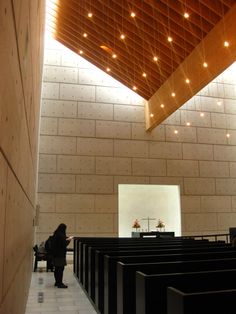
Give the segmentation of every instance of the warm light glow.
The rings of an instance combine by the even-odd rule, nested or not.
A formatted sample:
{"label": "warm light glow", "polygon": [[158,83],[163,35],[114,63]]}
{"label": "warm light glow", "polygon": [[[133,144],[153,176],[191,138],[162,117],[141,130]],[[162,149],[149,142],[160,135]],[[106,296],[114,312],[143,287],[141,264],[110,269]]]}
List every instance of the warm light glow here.
{"label": "warm light glow", "polygon": [[184,14],[184,18],[188,19],[189,17],[189,13],[185,12]]}
{"label": "warm light glow", "polygon": [[188,85],[190,82],[190,81],[187,77],[185,81]]}
{"label": "warm light glow", "polygon": [[81,54],[82,56],[83,52],[82,50],[81,50],[79,50],[79,54]]}
{"label": "warm light glow", "polygon": [[121,39],[125,39],[125,35],[123,34],[121,34],[120,37]]}
{"label": "warm light glow", "polygon": [[230,133],[227,133],[226,136],[228,139],[230,137]]}
{"label": "warm light glow", "polygon": [[133,18],[137,15],[133,12],[131,12],[130,16]]}
{"label": "warm light glow", "polygon": [[204,62],[203,65],[203,67],[207,68],[208,66],[207,62]]}
{"label": "warm light glow", "polygon": [[153,59],[154,61],[158,61],[158,57],[156,56],[154,56]]}
{"label": "warm light glow", "polygon": [[201,117],[204,117],[204,113],[202,111],[200,114]]}
{"label": "warm light glow", "polygon": [[172,97],[175,97],[176,95],[173,91],[171,94]]}
{"label": "warm light glow", "polygon": [[90,12],[88,14],[89,19],[90,18],[94,15]]}
{"label": "warm light glow", "polygon": [[190,122],[187,122],[186,125],[189,126],[191,125]]}
{"label": "warm light glow", "polygon": [[116,54],[112,54],[112,58],[115,58],[113,59],[117,58],[117,55]]}
{"label": "warm light glow", "polygon": [[135,86],[133,86],[133,90],[137,90],[137,87]]}
{"label": "warm light glow", "polygon": [[144,77],[146,77],[147,75],[144,71],[142,75]]}
{"label": "warm light glow", "polygon": [[84,33],[83,36],[84,37],[86,38],[88,36],[87,33]]}
{"label": "warm light glow", "polygon": [[151,118],[155,116],[154,115],[152,112],[150,115]]}
{"label": "warm light glow", "polygon": [[164,108],[164,104],[161,104],[160,107],[163,108]]}
{"label": "warm light glow", "polygon": [[217,105],[220,106],[221,106],[222,102],[221,104],[221,101],[217,101]]}
{"label": "warm light glow", "polygon": [[168,37],[168,42],[172,42],[173,40],[173,38],[169,36]]}
{"label": "warm light glow", "polygon": [[174,133],[177,134],[178,134],[178,130],[174,130]]}
{"label": "warm light glow", "polygon": [[225,41],[224,44],[225,47],[229,47],[229,42],[227,41]]}
{"label": "warm light glow", "polygon": [[108,66],[106,69],[107,72],[110,72],[111,70]]}

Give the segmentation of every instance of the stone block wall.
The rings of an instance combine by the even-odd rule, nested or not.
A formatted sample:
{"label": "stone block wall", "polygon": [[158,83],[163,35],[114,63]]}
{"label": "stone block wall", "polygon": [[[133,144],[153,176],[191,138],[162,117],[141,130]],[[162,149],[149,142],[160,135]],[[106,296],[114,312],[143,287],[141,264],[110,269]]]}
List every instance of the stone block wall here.
{"label": "stone block wall", "polygon": [[[80,236],[117,236],[118,184],[178,184],[181,190],[182,228],[183,234],[207,234],[228,232],[228,227],[236,225],[236,113],[235,105],[236,97],[235,65],[232,66],[201,91],[150,133],[145,131],[144,109],[145,101],[106,74],[53,40],[46,43],[44,67],[41,119],[38,194],[38,202],[40,206],[40,222],[38,230],[38,239],[43,240],[54,230],[58,223],[65,222],[68,226],[68,233]],[[230,132],[230,137],[225,136]]]}

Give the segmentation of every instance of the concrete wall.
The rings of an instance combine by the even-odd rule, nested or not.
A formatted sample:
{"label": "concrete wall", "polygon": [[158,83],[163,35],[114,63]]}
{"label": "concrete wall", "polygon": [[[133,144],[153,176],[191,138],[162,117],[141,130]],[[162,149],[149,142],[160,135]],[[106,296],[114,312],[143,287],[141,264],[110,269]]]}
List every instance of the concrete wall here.
{"label": "concrete wall", "polygon": [[[54,230],[58,223],[65,222],[68,226],[68,233],[83,236],[93,235],[108,236],[117,235],[117,195],[119,183],[138,184],[179,184],[181,191],[182,217],[182,228],[183,234],[221,233],[228,232],[228,227],[236,225],[236,103],[235,66],[233,66],[200,92],[159,126],[150,133],[145,133],[144,114],[145,101],[78,56],[52,40],[46,45],[43,84],[42,115],[40,137],[38,200],[40,207],[40,223],[37,231],[39,241],[44,239]],[[230,138],[225,137],[228,130],[231,134]],[[188,121],[191,125],[187,126]]]}
{"label": "concrete wall", "polygon": [[44,5],[44,0],[5,0],[0,2],[0,136],[0,314],[24,314],[32,271],[33,221],[36,193],[39,111],[40,107],[41,77],[43,45]]}

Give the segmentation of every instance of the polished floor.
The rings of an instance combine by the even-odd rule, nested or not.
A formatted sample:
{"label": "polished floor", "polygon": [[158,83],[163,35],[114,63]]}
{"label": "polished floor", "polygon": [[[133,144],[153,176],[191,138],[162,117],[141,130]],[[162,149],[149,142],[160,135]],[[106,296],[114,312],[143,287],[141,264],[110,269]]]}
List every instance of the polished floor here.
{"label": "polished floor", "polygon": [[64,272],[64,283],[69,285],[67,289],[60,289],[54,286],[54,277],[52,272],[45,272],[45,266],[42,261],[42,266],[39,267],[37,272],[32,273],[31,285],[29,293],[27,305],[25,314],[35,314],[33,313],[42,314],[59,314],[95,314],[96,312],[87,297],[83,290],[73,275],[72,266],[71,264],[67,265]]}

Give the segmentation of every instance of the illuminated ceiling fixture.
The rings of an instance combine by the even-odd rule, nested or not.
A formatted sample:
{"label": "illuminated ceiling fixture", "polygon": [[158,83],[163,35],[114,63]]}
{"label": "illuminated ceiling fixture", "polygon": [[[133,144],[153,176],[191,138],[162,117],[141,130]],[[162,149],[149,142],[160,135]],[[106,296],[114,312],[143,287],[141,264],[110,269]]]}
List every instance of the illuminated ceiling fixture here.
{"label": "illuminated ceiling fixture", "polygon": [[150,115],[151,118],[155,116],[154,115],[152,112]]}
{"label": "illuminated ceiling fixture", "polygon": [[189,126],[191,125],[190,122],[187,122],[186,125]]}
{"label": "illuminated ceiling fixture", "polygon": [[121,34],[120,37],[122,40],[125,39],[125,35],[123,34]]}
{"label": "illuminated ceiling fixture", "polygon": [[226,133],[226,137],[229,138],[230,137],[230,133]]}
{"label": "illuminated ceiling fixture", "polygon": [[110,72],[111,70],[108,66],[106,69],[107,72]]}
{"label": "illuminated ceiling fixture", "polygon": [[163,108],[165,107],[164,104],[161,104],[160,107]]}
{"label": "illuminated ceiling fixture", "polygon": [[217,101],[217,105],[220,106],[221,106],[222,102],[221,104],[221,101]]}
{"label": "illuminated ceiling fixture", "polygon": [[117,58],[117,55],[113,53],[112,56],[112,58],[115,58],[113,59]]}
{"label": "illuminated ceiling fixture", "polygon": [[135,86],[133,86],[133,90],[137,90],[137,87]]}
{"label": "illuminated ceiling fixture", "polygon": [[201,117],[204,117],[204,113],[202,111],[200,114]]}
{"label": "illuminated ceiling fixture", "polygon": [[167,38],[168,42],[172,42],[173,40],[173,38],[169,36],[168,35],[168,40]]}
{"label": "illuminated ceiling fixture", "polygon": [[158,57],[156,56],[154,56],[153,59],[155,62],[158,61]]}
{"label": "illuminated ceiling fixture", "polygon": [[187,77],[185,81],[188,85],[190,82],[190,81]]}
{"label": "illuminated ceiling fixture", "polygon": [[173,91],[171,94],[172,97],[175,97],[176,95]]}
{"label": "illuminated ceiling fixture", "polygon": [[147,75],[144,71],[142,74],[143,77],[147,77]]}
{"label": "illuminated ceiling fixture", "polygon": [[177,134],[178,134],[178,130],[174,130],[174,133]]}
{"label": "illuminated ceiling fixture", "polygon": [[203,65],[203,67],[207,68],[208,66],[207,62],[204,62]]}
{"label": "illuminated ceiling fixture", "polygon": [[82,50],[81,50],[79,50],[79,54],[81,54],[82,56],[83,52]]}
{"label": "illuminated ceiling fixture", "polygon": [[88,14],[89,19],[90,17],[91,19],[93,15],[90,11]]}
{"label": "illuminated ceiling fixture", "polygon": [[229,47],[229,42],[227,41],[225,41],[224,44],[225,47]]}
{"label": "illuminated ceiling fixture", "polygon": [[184,14],[184,18],[188,19],[189,17],[189,13],[185,12]]}
{"label": "illuminated ceiling fixture", "polygon": [[137,15],[133,12],[131,12],[130,16],[133,18]]}
{"label": "illuminated ceiling fixture", "polygon": [[83,33],[83,37],[87,38],[86,37],[88,36],[87,33]]}

